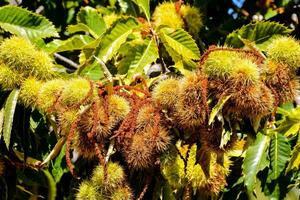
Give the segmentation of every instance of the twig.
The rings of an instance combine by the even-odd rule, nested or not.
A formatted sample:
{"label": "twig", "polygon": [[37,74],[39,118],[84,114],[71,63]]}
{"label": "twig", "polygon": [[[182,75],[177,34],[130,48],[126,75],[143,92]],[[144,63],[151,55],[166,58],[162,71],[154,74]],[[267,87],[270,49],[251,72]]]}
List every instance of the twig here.
{"label": "twig", "polygon": [[64,62],[77,69],[78,69],[79,65],[73,61],[57,53],[54,53],[54,57]]}
{"label": "twig", "polygon": [[167,71],[168,73],[168,70],[165,64],[163,59],[162,52],[160,50],[162,46],[157,35],[155,31],[151,28],[150,30],[155,40],[157,48],[158,48],[159,57],[160,63],[161,61],[162,72],[164,75]]}
{"label": "twig", "polygon": [[103,72],[105,76],[108,80],[109,82],[113,82],[113,77],[109,70],[108,69],[105,63],[99,58],[95,56],[93,56],[96,60],[101,66],[103,70]]}
{"label": "twig", "polygon": [[148,189],[150,183],[152,179],[151,175],[150,177],[149,175],[146,179],[145,185],[142,191],[137,199],[138,200],[142,200]]}

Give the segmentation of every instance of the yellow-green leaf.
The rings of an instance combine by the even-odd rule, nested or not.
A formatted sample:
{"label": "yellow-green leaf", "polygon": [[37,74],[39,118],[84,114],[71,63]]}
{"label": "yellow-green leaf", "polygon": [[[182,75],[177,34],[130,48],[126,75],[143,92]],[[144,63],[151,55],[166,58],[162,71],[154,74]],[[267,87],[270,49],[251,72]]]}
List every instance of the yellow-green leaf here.
{"label": "yellow-green leaf", "polygon": [[258,133],[255,142],[247,149],[245,158],[242,167],[243,172],[244,176],[244,182],[247,189],[250,192],[254,190],[256,182],[256,176],[258,172],[262,170],[269,165],[269,163],[267,159],[267,150],[269,146],[270,142],[270,137],[261,133]]}
{"label": "yellow-green leaf", "polygon": [[134,0],[134,1],[140,8],[144,13],[148,21],[150,21],[150,4],[149,0]]}
{"label": "yellow-green leaf", "polygon": [[215,105],[210,114],[209,120],[208,124],[211,125],[214,120],[216,116],[222,109],[224,105],[229,99],[232,96],[230,95],[226,96],[224,96],[220,99],[219,100],[217,104]]}
{"label": "yellow-green leaf", "polygon": [[137,49],[135,57],[131,64],[130,63],[129,69],[127,73],[127,78],[131,79],[130,78],[135,74],[138,73],[143,74],[144,67],[149,64],[150,64],[155,61],[158,57],[158,49],[156,45],[155,41],[152,37],[152,39],[148,40],[145,41],[145,45],[140,48]]}
{"label": "yellow-green leaf", "polygon": [[286,131],[284,135],[287,137],[296,135],[299,131],[300,127],[300,123],[295,123],[297,124],[293,124],[288,130],[289,131]]}
{"label": "yellow-green leaf", "polygon": [[96,50],[96,56],[104,62],[104,63],[111,59],[117,52],[121,45],[126,42],[127,36],[131,33],[134,28],[138,27],[138,24],[134,18],[127,18],[129,19],[119,21],[113,28],[104,35],[100,43],[98,48]]}
{"label": "yellow-green leaf", "polygon": [[41,38],[45,38],[54,36],[57,37],[58,33],[52,23],[47,19],[41,15],[36,14],[23,8],[15,6],[8,5],[0,8],[0,27],[4,30],[19,36],[27,38],[31,40]]}
{"label": "yellow-green leaf", "polygon": [[270,178],[273,180],[277,179],[285,168],[287,162],[290,156],[291,148],[289,143],[288,142],[286,137],[281,134],[277,132],[274,132],[272,135],[270,147],[270,156],[271,166],[270,170],[271,170]]}
{"label": "yellow-green leaf", "polygon": [[4,107],[4,114],[3,133],[3,137],[7,148],[9,148],[10,143],[11,133],[13,122],[14,115],[18,97],[19,93],[19,89],[14,89],[10,94],[6,100]]}
{"label": "yellow-green leaf", "polygon": [[175,62],[179,60],[180,59],[193,60],[191,59],[198,60],[200,57],[200,52],[196,44],[191,35],[189,35],[186,31],[182,29],[162,28],[159,34],[162,41],[168,52],[172,58]]}
{"label": "yellow-green leaf", "polygon": [[300,144],[299,144],[295,146],[292,152],[291,160],[290,161],[288,166],[286,170],[286,172],[288,172],[292,170],[298,170],[300,166]]}

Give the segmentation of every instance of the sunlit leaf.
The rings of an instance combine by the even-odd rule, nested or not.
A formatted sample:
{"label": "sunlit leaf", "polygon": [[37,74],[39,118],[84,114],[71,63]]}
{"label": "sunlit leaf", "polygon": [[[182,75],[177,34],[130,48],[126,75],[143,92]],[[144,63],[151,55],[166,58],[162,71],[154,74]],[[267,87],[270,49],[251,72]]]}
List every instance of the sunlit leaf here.
{"label": "sunlit leaf", "polygon": [[54,40],[46,45],[45,50],[50,53],[67,51],[80,50],[86,45],[94,41],[90,36],[86,35],[76,35],[71,37],[66,40],[60,40],[58,39]]}
{"label": "sunlit leaf", "polygon": [[141,48],[137,49],[135,57],[131,64],[130,63],[129,69],[127,75],[128,78],[130,79],[134,74],[138,73],[143,74],[144,67],[149,64],[150,64],[155,61],[158,57],[158,49],[157,47],[154,39],[150,39],[152,40],[146,40],[144,45]]}
{"label": "sunlit leaf", "polygon": [[149,22],[150,20],[150,4],[149,0],[134,0],[134,1],[140,8],[145,14],[146,17]]}
{"label": "sunlit leaf", "polygon": [[106,62],[112,58],[117,52],[117,51],[120,47],[126,40],[128,36],[132,31],[133,29],[138,27],[138,24],[135,19],[131,18],[127,18],[129,19],[119,21],[111,30],[104,35],[96,51],[96,56],[102,60],[104,62]]}
{"label": "sunlit leaf", "polygon": [[162,41],[168,52],[172,58],[175,62],[181,59],[192,60],[190,59],[198,60],[200,56],[200,52],[196,44],[191,35],[188,34],[185,30],[181,29],[163,28],[162,27],[159,34]]}
{"label": "sunlit leaf", "polygon": [[281,173],[285,168],[285,166],[290,156],[291,149],[290,145],[287,140],[286,137],[281,134],[277,132],[274,132],[272,135],[271,139],[270,148],[270,155],[271,167],[271,171],[270,178],[273,180],[277,179]]}
{"label": "sunlit leaf", "polygon": [[246,39],[255,43],[256,44],[260,44],[264,43],[274,36],[275,35],[285,35],[290,34],[291,30],[283,25],[276,22],[266,21],[262,21],[264,22],[259,22],[248,24],[233,32],[228,35],[225,42],[228,45],[238,48],[243,47],[244,45],[240,38],[245,39]]}
{"label": "sunlit leaf", "polygon": [[298,140],[296,145],[294,147],[291,154],[292,154],[291,157],[290,161],[286,170],[286,173],[292,170],[298,170],[300,167],[300,152],[299,154],[300,150],[300,133],[298,136]]}
{"label": "sunlit leaf", "polygon": [[23,8],[9,5],[10,6],[4,6],[0,8],[0,27],[4,30],[19,36],[27,38],[31,40],[38,38],[57,37],[58,33],[53,25],[49,20],[42,16],[34,13]]}
{"label": "sunlit leaf", "polygon": [[248,147],[244,161],[242,166],[244,177],[244,182],[246,187],[248,191],[253,191],[254,187],[255,189],[256,177],[257,173],[267,167],[269,163],[267,159],[267,154],[268,156],[267,150],[269,146],[270,142],[270,137],[261,133],[258,133],[255,141],[252,145]]}
{"label": "sunlit leaf", "polygon": [[224,105],[229,99],[232,96],[230,95],[226,96],[224,96],[220,99],[219,99],[218,103],[214,106],[210,114],[209,120],[208,124],[210,125],[214,120],[216,116],[222,109]]}
{"label": "sunlit leaf", "polygon": [[80,75],[84,76],[92,80],[101,80],[99,79],[104,78],[103,70],[102,69],[100,65],[99,67],[99,64],[95,61],[94,63],[86,67],[81,71]]}
{"label": "sunlit leaf", "polygon": [[300,123],[295,123],[297,124],[294,124],[283,134],[287,137],[296,135],[299,131],[300,127]]}
{"label": "sunlit leaf", "polygon": [[98,38],[101,35],[106,31],[106,26],[104,21],[102,17],[98,14],[97,10],[91,7],[87,6],[82,8],[81,9],[77,15],[77,20],[78,24],[68,26],[67,29],[69,33],[81,32],[81,31],[90,33],[94,38]]}

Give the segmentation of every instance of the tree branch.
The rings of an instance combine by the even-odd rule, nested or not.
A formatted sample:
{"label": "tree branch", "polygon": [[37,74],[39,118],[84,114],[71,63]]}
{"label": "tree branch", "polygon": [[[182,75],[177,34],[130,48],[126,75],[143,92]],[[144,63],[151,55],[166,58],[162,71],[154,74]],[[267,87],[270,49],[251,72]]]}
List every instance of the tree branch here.
{"label": "tree branch", "polygon": [[62,61],[75,68],[78,69],[79,65],[73,61],[57,53],[54,53],[54,57]]}

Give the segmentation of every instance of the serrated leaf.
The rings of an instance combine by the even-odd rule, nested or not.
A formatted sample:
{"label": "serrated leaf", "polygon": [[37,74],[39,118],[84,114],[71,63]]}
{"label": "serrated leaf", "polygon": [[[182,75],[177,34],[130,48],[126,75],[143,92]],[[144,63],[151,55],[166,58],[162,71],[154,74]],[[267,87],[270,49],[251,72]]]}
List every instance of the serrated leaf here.
{"label": "serrated leaf", "polygon": [[226,39],[225,44],[226,44],[233,47],[240,48],[244,46],[244,44],[241,40],[240,38],[245,39],[246,39],[255,43],[256,44],[261,44],[267,41],[272,37],[275,35],[285,35],[290,34],[291,30],[283,25],[276,22],[266,21],[262,21],[264,22],[258,22],[249,24],[244,26],[237,30],[236,30],[228,35]]}
{"label": "serrated leaf", "polygon": [[158,57],[158,48],[157,48],[155,40],[153,38],[150,40],[146,40],[144,45],[141,48],[137,49],[134,60],[132,62],[129,67],[128,73],[127,74],[127,78],[130,79],[131,79],[134,74],[138,73],[143,74],[144,67],[149,64],[150,64],[155,61]]}
{"label": "serrated leaf", "polygon": [[104,35],[98,47],[96,50],[96,56],[102,60],[103,62],[107,62],[109,60],[115,55],[122,44],[125,43],[128,36],[132,31],[133,29],[138,27],[138,24],[134,18],[127,18],[129,19],[119,21],[114,27]]}
{"label": "serrated leaf", "polygon": [[86,45],[94,41],[94,39],[87,35],[76,35],[71,37],[66,40],[57,40],[59,39],[54,40],[46,45],[45,50],[50,53],[60,52],[67,51],[80,50]]}
{"label": "serrated leaf", "polygon": [[92,80],[101,80],[99,79],[104,78],[104,74],[102,69],[96,61],[94,62],[90,65],[84,68],[80,73],[81,76],[84,76]]}
{"label": "serrated leaf", "polygon": [[269,163],[267,159],[267,150],[269,146],[270,142],[270,137],[261,133],[258,133],[255,141],[253,145],[249,146],[249,148],[247,149],[245,158],[242,166],[242,170],[245,178],[245,185],[248,191],[253,191],[255,187],[257,173],[265,168]]}
{"label": "serrated leaf", "polygon": [[291,149],[290,145],[285,137],[281,134],[277,132],[274,132],[272,135],[270,146],[270,154],[271,168],[271,172],[270,176],[271,180],[274,180],[278,178],[281,173],[285,168],[285,166],[290,156]]}
{"label": "serrated leaf", "polygon": [[208,124],[211,125],[214,120],[216,116],[222,109],[224,105],[229,99],[232,96],[230,95],[226,96],[224,96],[220,99],[219,99],[218,103],[214,106],[210,114],[209,120]]}
{"label": "serrated leaf", "polygon": [[292,170],[298,170],[300,167],[300,152],[299,154],[300,150],[300,133],[298,136],[298,140],[296,145],[294,147],[292,151],[292,153],[291,158],[286,170],[286,173]]}
{"label": "serrated leaf", "polygon": [[55,200],[56,198],[56,184],[52,176],[48,170],[43,170],[43,172],[46,178],[47,178],[48,188],[48,198],[46,199],[51,200]]}
{"label": "serrated leaf", "polygon": [[148,21],[150,21],[150,4],[149,0],[134,0],[134,1],[144,13]]}
{"label": "serrated leaf", "polygon": [[185,60],[190,60],[195,59],[193,60],[198,60],[200,56],[200,52],[196,44],[191,35],[188,34],[185,30],[181,29],[163,28],[162,27],[159,34],[162,41],[168,52],[174,61],[175,62],[182,59]]}
{"label": "serrated leaf", "polygon": [[279,113],[283,115],[283,119],[277,122],[277,124],[279,124],[278,128],[275,130],[277,131],[284,134],[286,137],[289,137],[297,135],[300,129],[300,107],[297,107],[297,108],[289,110],[289,111],[279,108],[277,113]]}
{"label": "serrated leaf", "polygon": [[6,100],[4,107],[4,113],[3,132],[3,137],[7,148],[9,148],[10,143],[11,133],[13,122],[14,115],[18,97],[19,93],[19,89],[14,89],[10,94]]}
{"label": "serrated leaf", "polygon": [[53,25],[49,20],[42,16],[34,13],[23,8],[9,5],[0,8],[0,27],[4,30],[16,35],[27,38],[31,40],[39,38],[58,37],[58,33]]}
{"label": "serrated leaf", "polygon": [[[136,52],[137,54],[137,48],[141,45],[139,44],[133,44],[130,42],[126,42],[126,43],[122,45],[118,51],[118,54],[121,58],[117,63],[116,65],[118,69],[118,74],[125,75],[125,77],[129,69],[129,67],[134,60],[135,58]],[[130,49],[130,51],[127,50]]]}
{"label": "serrated leaf", "polygon": [[299,131],[300,127],[300,123],[295,123],[297,124],[293,124],[284,134],[287,138],[288,137],[296,135]]}
{"label": "serrated leaf", "polygon": [[82,8],[81,8],[77,15],[77,20],[78,24],[76,25],[71,25],[68,29],[68,31],[73,33],[79,31],[85,31],[91,34],[94,38],[98,38],[101,35],[106,31],[106,26],[104,21],[101,15],[98,14],[97,10],[91,7],[87,6]]}
{"label": "serrated leaf", "polygon": [[81,23],[87,25],[87,26],[90,30],[90,33],[94,36],[96,37],[100,35],[105,32],[106,28],[105,22],[104,21],[102,17],[98,13],[96,9],[88,6],[81,8],[76,17],[78,23]]}

